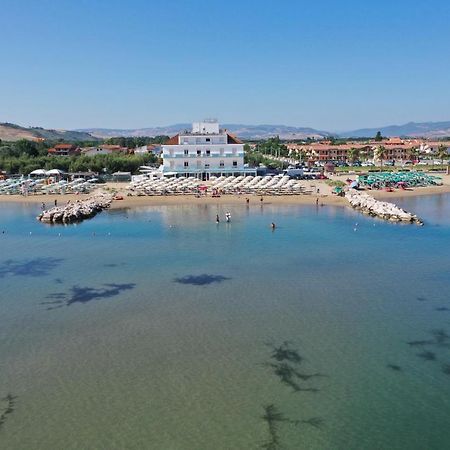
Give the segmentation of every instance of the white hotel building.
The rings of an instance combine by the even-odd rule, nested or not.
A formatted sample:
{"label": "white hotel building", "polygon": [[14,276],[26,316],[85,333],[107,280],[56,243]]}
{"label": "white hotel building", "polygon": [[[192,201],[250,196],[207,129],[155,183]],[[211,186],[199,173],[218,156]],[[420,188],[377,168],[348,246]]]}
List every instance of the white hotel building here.
{"label": "white hotel building", "polygon": [[220,129],[217,120],[205,120],[201,122],[193,123],[192,131],[185,131],[178,134],[162,145],[163,171],[164,175],[185,176],[194,176],[203,180],[208,180],[211,176],[255,174],[257,169],[244,168],[244,144],[237,138],[225,130]]}

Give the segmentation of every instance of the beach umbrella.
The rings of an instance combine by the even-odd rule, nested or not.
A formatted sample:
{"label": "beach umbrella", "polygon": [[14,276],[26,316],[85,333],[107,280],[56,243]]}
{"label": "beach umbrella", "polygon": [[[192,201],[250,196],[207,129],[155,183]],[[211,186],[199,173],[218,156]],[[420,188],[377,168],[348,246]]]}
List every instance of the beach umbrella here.
{"label": "beach umbrella", "polygon": [[64,173],[61,170],[57,169],[52,169],[45,172],[45,175],[50,176],[55,176],[53,175],[60,176]]}
{"label": "beach umbrella", "polygon": [[33,171],[28,175],[35,175],[44,176],[46,175],[46,171],[43,169],[37,169]]}

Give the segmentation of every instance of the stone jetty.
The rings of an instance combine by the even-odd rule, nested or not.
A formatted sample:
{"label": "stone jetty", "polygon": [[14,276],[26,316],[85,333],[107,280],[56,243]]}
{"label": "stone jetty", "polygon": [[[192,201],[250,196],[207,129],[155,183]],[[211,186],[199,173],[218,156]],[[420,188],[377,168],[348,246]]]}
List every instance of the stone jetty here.
{"label": "stone jetty", "polygon": [[394,222],[398,222],[413,223],[419,225],[423,225],[423,221],[415,215],[404,210],[392,203],[377,200],[371,196],[364,192],[359,191],[355,189],[349,189],[344,195],[354,209],[358,210],[365,214],[375,217]]}
{"label": "stone jetty", "polygon": [[110,194],[99,193],[84,200],[80,200],[73,202],[69,201],[66,205],[59,207],[54,207],[48,210],[43,211],[37,218],[40,221],[46,223],[63,223],[61,224],[78,222],[92,217],[103,210],[109,207],[113,199]]}

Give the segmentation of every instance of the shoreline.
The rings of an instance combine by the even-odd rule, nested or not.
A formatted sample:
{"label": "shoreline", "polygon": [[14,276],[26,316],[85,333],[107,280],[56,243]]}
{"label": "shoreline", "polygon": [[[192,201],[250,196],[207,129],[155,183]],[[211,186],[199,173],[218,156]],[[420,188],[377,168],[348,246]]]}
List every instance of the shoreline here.
{"label": "shoreline", "polygon": [[[249,205],[271,204],[312,205],[316,205],[316,199],[319,198],[319,204],[328,205],[338,205],[345,206],[347,203],[345,198],[327,194],[311,195],[295,195],[263,196],[263,202],[260,201],[261,196],[251,195],[232,195],[228,194],[220,197],[204,196],[198,198],[193,195],[151,196],[132,196],[128,197],[124,196],[122,200],[113,200],[109,209],[117,209],[158,205],[190,205],[201,204],[222,205],[231,204],[229,205],[247,204],[246,199],[249,198]],[[53,206],[54,200],[58,200],[58,207],[69,201],[85,200],[94,194],[93,193],[80,195],[71,194],[61,195],[31,195],[26,197],[18,195],[0,196],[0,203],[46,203],[47,206]]]}

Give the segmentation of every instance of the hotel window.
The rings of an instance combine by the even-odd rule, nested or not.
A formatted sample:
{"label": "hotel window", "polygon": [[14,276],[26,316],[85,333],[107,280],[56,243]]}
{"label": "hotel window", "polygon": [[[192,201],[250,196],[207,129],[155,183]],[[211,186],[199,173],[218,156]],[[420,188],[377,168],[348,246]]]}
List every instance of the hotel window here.
{"label": "hotel window", "polygon": [[206,142],[210,142],[212,140],[210,138],[206,138]]}
{"label": "hotel window", "polygon": [[210,150],[206,150],[206,156],[210,156]]}
{"label": "hotel window", "polygon": [[219,164],[219,165],[222,169],[224,166],[224,162],[222,159]]}
{"label": "hotel window", "polygon": [[210,168],[210,164],[205,164],[205,169],[209,169]]}
{"label": "hotel window", "polygon": [[185,149],[184,151],[184,155],[187,156],[189,155],[189,151]]}
{"label": "hotel window", "polygon": [[201,150],[197,150],[197,157],[200,157],[201,155]]}
{"label": "hotel window", "polygon": [[237,161],[233,161],[233,167],[237,167]]}
{"label": "hotel window", "polygon": [[188,144],[189,140],[188,142],[188,138],[183,138],[183,144]]}
{"label": "hotel window", "polygon": [[188,167],[189,166],[189,162],[188,161],[184,161],[184,167]]}
{"label": "hotel window", "polygon": [[200,144],[201,143],[201,139],[197,137],[196,140],[196,144]]}
{"label": "hotel window", "polygon": [[233,148],[232,150],[232,154],[235,155],[236,155],[236,148]]}

